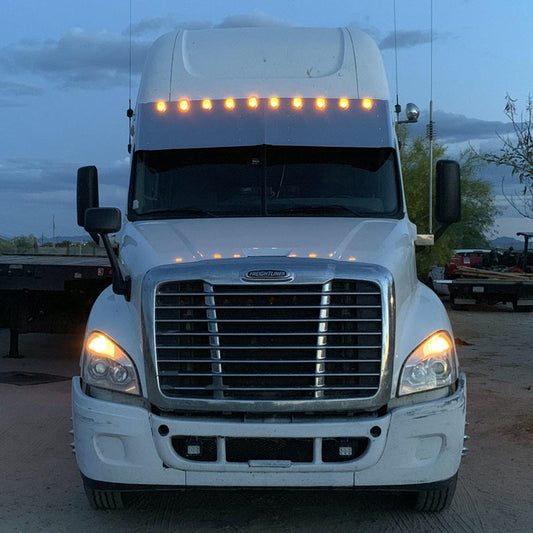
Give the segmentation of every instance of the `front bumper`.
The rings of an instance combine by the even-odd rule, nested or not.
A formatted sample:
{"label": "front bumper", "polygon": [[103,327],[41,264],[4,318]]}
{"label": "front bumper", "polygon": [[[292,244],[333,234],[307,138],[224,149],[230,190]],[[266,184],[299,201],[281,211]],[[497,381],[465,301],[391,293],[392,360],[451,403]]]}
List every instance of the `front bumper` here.
{"label": "front bumper", "polygon": [[[142,408],[99,400],[87,396],[81,389],[79,376],[73,379],[73,415],[76,455],[79,468],[85,477],[104,486],[109,483],[141,488],[235,487],[388,487],[436,483],[453,477],[459,467],[463,443],[466,403],[466,378],[461,374],[456,392],[446,398],[394,409],[383,417],[361,416],[347,418],[327,419],[319,415],[311,421],[282,422],[276,421],[245,422],[228,420],[155,415]],[[313,439],[315,452],[319,452],[323,437],[369,438],[367,451],[355,460],[341,463],[322,462],[320,453],[314,453],[315,460],[308,463],[253,461],[245,463],[227,462],[224,453],[224,439],[232,437],[247,438],[284,438]],[[215,461],[207,462],[190,461],[179,455],[172,445],[172,436],[216,437],[220,450]]]}

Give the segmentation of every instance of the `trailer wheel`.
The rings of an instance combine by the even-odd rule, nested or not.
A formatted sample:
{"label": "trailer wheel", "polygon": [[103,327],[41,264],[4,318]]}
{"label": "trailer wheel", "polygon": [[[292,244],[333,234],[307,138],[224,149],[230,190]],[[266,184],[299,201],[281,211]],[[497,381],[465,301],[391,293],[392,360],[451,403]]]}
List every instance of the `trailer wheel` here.
{"label": "trailer wheel", "polygon": [[463,310],[463,311],[468,309],[468,306],[465,304],[459,304],[455,303],[456,301],[455,296],[451,294],[450,295],[450,306],[452,310],[456,310],[459,311]]}
{"label": "trailer wheel", "polygon": [[92,509],[99,510],[111,510],[124,508],[124,504],[122,492],[110,490],[96,490],[89,487],[84,482],[84,489],[90,505]]}
{"label": "trailer wheel", "polygon": [[533,311],[533,306],[525,305],[527,306],[520,306],[518,305],[516,300],[515,299],[512,303],[514,312],[524,312],[524,313]]}
{"label": "trailer wheel", "polygon": [[444,485],[439,483],[439,489],[434,489],[422,490],[416,493],[414,504],[414,509],[421,512],[439,512],[449,507],[451,504],[455,493],[457,481],[457,474]]}

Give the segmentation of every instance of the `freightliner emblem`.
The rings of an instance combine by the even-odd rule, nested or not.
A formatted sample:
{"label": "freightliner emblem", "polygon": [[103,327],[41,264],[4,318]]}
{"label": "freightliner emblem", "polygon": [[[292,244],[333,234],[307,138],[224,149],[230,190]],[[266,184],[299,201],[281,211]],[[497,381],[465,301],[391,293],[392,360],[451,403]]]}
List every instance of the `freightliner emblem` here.
{"label": "freightliner emblem", "polygon": [[292,281],[294,278],[292,274],[284,270],[262,269],[264,270],[253,270],[249,271],[244,275],[240,278],[244,281],[255,282],[271,282],[288,281]]}

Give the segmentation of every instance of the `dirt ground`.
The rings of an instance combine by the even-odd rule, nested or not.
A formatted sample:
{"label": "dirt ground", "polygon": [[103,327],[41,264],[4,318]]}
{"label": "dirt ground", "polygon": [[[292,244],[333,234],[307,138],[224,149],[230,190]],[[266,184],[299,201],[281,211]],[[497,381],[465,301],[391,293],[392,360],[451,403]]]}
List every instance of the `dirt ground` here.
{"label": "dirt ground", "polygon": [[[528,533],[533,531],[533,412],[532,408],[533,352],[530,341],[533,333],[533,314],[513,313],[509,306],[497,306],[450,312],[462,366],[468,378],[468,452],[462,463],[455,501],[450,509],[440,514],[419,514],[409,509],[405,496],[386,493],[314,492],[202,492],[141,497],[134,507],[123,511],[92,511],[87,503],[70,446],[70,377],[76,374],[80,340],[77,336],[28,334],[21,336],[21,359],[0,358],[0,376],[7,372],[45,373],[67,378],[57,382],[20,386],[0,382],[0,531],[4,533],[19,532],[130,532],[292,532],[365,531],[380,532],[485,532]],[[0,356],[8,353],[9,331],[0,329]]]}

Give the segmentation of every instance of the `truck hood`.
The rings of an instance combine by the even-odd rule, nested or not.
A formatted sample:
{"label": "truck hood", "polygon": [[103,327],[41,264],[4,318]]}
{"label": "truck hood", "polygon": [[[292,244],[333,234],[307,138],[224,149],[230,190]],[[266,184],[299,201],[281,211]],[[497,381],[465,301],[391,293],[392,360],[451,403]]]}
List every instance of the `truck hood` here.
{"label": "truck hood", "polygon": [[155,266],[209,260],[253,257],[300,257],[325,259],[382,265],[391,272],[395,281],[397,291],[411,291],[416,280],[413,242],[416,235],[415,227],[408,220],[335,218],[311,218],[305,217],[273,218],[240,218],[196,219],[134,222],[125,224],[120,239],[120,255],[123,268],[131,277],[133,282],[140,281],[146,272]]}

